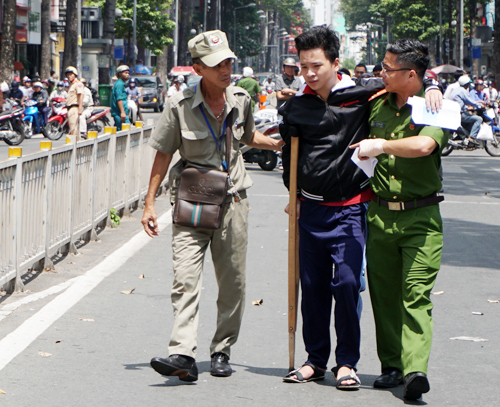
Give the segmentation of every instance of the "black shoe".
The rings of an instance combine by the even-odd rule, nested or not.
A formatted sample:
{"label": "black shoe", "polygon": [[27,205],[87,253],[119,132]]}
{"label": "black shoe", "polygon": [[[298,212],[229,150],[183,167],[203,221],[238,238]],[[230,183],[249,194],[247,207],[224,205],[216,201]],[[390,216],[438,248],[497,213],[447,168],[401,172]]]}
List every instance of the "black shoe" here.
{"label": "black shoe", "polygon": [[412,372],[405,376],[404,383],[405,386],[404,391],[404,398],[408,400],[416,400],[420,398],[423,393],[427,393],[430,389],[430,386],[426,374],[421,372]]}
{"label": "black shoe", "polygon": [[227,377],[231,376],[232,372],[231,366],[229,364],[229,357],[227,354],[220,352],[213,354],[211,360],[211,368],[210,375],[218,377]]}
{"label": "black shoe", "polygon": [[150,363],[154,370],[160,374],[166,376],[178,376],[181,381],[192,382],[198,380],[198,369],[194,358],[188,356],[175,354],[165,358],[154,357]]}
{"label": "black shoe", "polygon": [[393,368],[388,368],[383,370],[381,375],[376,379],[373,385],[374,388],[393,388],[403,383],[403,377],[402,373],[399,369]]}

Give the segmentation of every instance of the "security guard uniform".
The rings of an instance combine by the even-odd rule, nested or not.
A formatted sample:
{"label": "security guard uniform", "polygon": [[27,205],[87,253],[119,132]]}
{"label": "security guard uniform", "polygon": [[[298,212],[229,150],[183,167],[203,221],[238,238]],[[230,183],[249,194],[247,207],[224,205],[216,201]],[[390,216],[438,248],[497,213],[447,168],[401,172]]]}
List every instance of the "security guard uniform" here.
{"label": "security guard uniform", "polygon": [[[197,345],[198,308],[201,290],[201,276],[205,254],[209,243],[219,288],[217,328],[210,347],[210,354],[222,352],[230,356],[230,346],[237,341],[244,308],[245,294],[245,282],[248,218],[248,206],[245,190],[251,186],[252,182],[245,169],[239,146],[240,141],[248,144],[252,139],[255,129],[250,97],[243,88],[229,86],[226,90],[226,107],[223,115],[225,124],[229,112],[233,111],[231,123],[233,134],[230,164],[231,178],[242,199],[237,203],[232,197],[233,188],[229,190],[221,227],[215,230],[173,225],[173,265],[175,278],[172,290],[172,300],[175,318],[169,348],[169,355],[178,354],[194,357]],[[223,164],[226,148],[225,136],[221,138],[224,126],[218,122],[204,99],[200,85],[180,92],[168,99],[163,113],[148,144],[162,153],[173,154],[178,150],[182,158],[171,169],[169,179],[172,203],[175,199],[180,174],[186,166],[224,171]],[[219,142],[215,141],[202,113],[201,108]]]}
{"label": "security guard uniform", "polygon": [[[396,103],[396,94],[386,94],[372,101],[370,120],[370,137],[394,140],[419,135],[430,136],[439,145],[434,152],[428,156],[413,158],[404,158],[386,154],[379,155],[374,175],[371,179],[371,186],[376,196],[369,206],[367,214],[368,228],[367,255],[369,288],[376,326],[377,349],[383,370],[389,368],[399,369],[405,375],[412,372],[426,372],[431,347],[433,326],[431,312],[433,307],[430,296],[440,265],[443,240],[443,228],[438,203],[441,199],[435,195],[441,188],[439,173],[441,151],[448,141],[448,131],[435,127],[413,125],[411,118],[411,106],[406,104],[399,109]],[[423,89],[417,96],[424,96]]]}

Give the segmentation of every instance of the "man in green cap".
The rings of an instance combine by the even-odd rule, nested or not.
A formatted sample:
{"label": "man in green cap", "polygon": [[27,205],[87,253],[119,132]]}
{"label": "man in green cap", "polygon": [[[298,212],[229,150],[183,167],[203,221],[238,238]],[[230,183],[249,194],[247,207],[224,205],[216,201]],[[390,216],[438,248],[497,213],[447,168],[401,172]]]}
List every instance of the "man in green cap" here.
{"label": "man in green cap", "polygon": [[[199,378],[195,359],[197,346],[198,308],[201,290],[201,278],[204,257],[209,244],[219,288],[217,326],[210,348],[211,362],[211,376],[228,377],[233,373],[228,361],[231,347],[238,338],[244,306],[245,294],[245,261],[247,244],[248,206],[245,190],[253,184],[245,169],[239,146],[240,142],[259,148],[280,150],[283,143],[264,136],[255,130],[250,97],[244,89],[230,86],[233,60],[235,56],[229,48],[226,33],[217,30],[202,33],[190,40],[188,45],[193,61],[193,68],[202,78],[199,84],[176,94],[168,99],[163,113],[149,143],[157,151],[151,175],[142,223],[147,234],[152,237],[159,233],[154,205],[155,195],[170,165],[174,152],[179,151],[181,158],[171,169],[169,179],[171,197],[174,202],[181,172],[185,167],[193,167],[230,172],[231,181],[220,229],[208,229],[172,224],[172,239],[174,279],[171,298],[174,311],[174,324],[169,345],[169,356],[165,358],[156,357],[151,360],[152,367],[159,373],[166,376],[177,376],[184,381],[195,381]],[[225,162],[226,150],[225,130],[229,126],[232,130],[232,143],[229,164]]]}
{"label": "man in green cap", "polygon": [[409,97],[424,95],[423,80],[429,61],[429,53],[426,45],[415,39],[402,39],[388,45],[383,63],[382,78],[389,94],[380,96],[372,102],[370,117],[370,138],[355,144],[350,148],[360,147],[358,157],[377,157],[378,161],[370,184],[375,195],[368,209],[367,272],[371,299],[376,327],[377,350],[381,365],[382,375],[375,380],[374,387],[383,388],[396,387],[404,382],[404,398],[411,400],[418,399],[430,389],[427,377],[427,367],[431,346],[433,325],[431,312],[433,307],[430,297],[440,266],[443,238],[443,227],[438,203],[444,199],[436,194],[441,188],[439,173],[441,152],[448,140],[448,131],[435,127],[414,124],[411,117],[412,109],[407,102]]}

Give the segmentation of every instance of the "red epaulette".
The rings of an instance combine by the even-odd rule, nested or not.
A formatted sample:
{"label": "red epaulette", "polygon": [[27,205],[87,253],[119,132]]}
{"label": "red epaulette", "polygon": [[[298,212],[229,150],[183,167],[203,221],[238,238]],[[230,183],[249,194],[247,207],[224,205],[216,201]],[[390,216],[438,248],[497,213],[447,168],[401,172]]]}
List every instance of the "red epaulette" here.
{"label": "red epaulette", "polygon": [[371,101],[376,98],[388,92],[386,91],[388,90],[384,89],[382,90],[381,90],[375,94],[371,96],[368,100],[369,101]]}

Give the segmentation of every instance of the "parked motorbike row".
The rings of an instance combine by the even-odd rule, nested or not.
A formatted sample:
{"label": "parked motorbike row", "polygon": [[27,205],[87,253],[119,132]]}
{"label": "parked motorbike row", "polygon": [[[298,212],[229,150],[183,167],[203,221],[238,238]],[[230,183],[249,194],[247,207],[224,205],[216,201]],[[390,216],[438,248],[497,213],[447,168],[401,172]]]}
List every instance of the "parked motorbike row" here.
{"label": "parked motorbike row", "polygon": [[[37,101],[33,100],[28,100],[23,107],[13,100],[8,100],[12,108],[0,114],[0,138],[10,145],[19,145],[27,138],[39,133],[51,140],[58,140],[65,134],[69,134],[70,130],[67,115],[67,110],[66,103],[64,98],[53,98],[47,123],[45,123],[44,115],[37,107]],[[100,108],[92,111],[92,115],[87,120],[87,131],[95,131],[99,134],[104,133],[104,127],[112,125],[106,115],[110,112],[110,108]]]}

